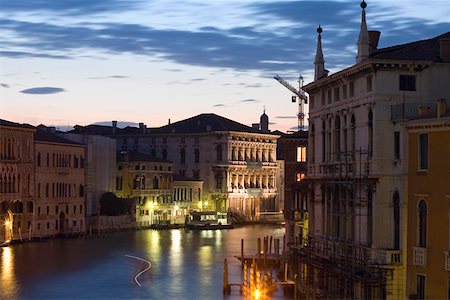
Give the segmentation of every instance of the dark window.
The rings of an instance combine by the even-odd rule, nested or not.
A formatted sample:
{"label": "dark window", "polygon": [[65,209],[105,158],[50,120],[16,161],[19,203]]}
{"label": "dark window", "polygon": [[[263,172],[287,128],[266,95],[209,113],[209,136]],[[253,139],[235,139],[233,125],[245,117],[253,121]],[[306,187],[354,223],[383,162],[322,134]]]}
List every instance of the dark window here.
{"label": "dark window", "polygon": [[122,168],[122,165],[119,165],[118,168],[118,170],[122,170],[123,166]]}
{"label": "dark window", "polygon": [[164,137],[163,140],[163,144],[166,144],[167,142],[167,138]]}
{"label": "dark window", "polygon": [[427,244],[427,206],[426,202],[423,199],[419,201],[418,210],[418,218],[419,216],[418,225],[418,246],[424,248],[426,248]]}
{"label": "dark window", "polygon": [[400,159],[400,133],[399,131],[395,131],[394,134],[394,158],[396,159]]}
{"label": "dark window", "polygon": [[428,134],[419,134],[419,170],[427,170],[428,168]]}
{"label": "dark window", "polygon": [[216,150],[216,160],[218,161],[222,161],[223,152],[222,145],[217,145]]}
{"label": "dark window", "polygon": [[421,300],[425,299],[425,276],[423,275],[417,275],[417,300]]}
{"label": "dark window", "polygon": [[332,101],[332,92],[330,88],[327,92],[327,102],[329,105]]}
{"label": "dark window", "polygon": [[40,152],[38,152],[37,159],[37,166],[41,166],[41,156]]}
{"label": "dark window", "polygon": [[80,168],[84,168],[84,158],[82,155],[80,158]]}
{"label": "dark window", "polygon": [[343,93],[343,97],[341,98],[346,99],[347,97],[347,85],[343,85],[342,88]]}
{"label": "dark window", "polygon": [[165,161],[167,158],[167,149],[163,149],[162,152],[162,157]]}
{"label": "dark window", "polygon": [[151,155],[152,157],[156,157],[156,149],[152,148],[154,149],[151,149]]}
{"label": "dark window", "polygon": [[159,182],[157,177],[154,177],[153,180],[153,189],[158,189],[159,187]]}
{"label": "dark window", "polygon": [[200,171],[198,170],[194,170],[193,173],[193,178],[195,179],[199,179],[200,177]]}
{"label": "dark window", "polygon": [[366,79],[366,90],[367,92],[371,92],[373,88],[372,85],[372,76],[367,76]]}
{"label": "dark window", "polygon": [[340,99],[340,94],[339,87],[335,87],[337,88],[334,88],[334,101],[339,101]]}
{"label": "dark window", "polygon": [[368,140],[369,138],[368,144],[369,156],[372,157],[373,155],[373,115],[372,110],[369,110],[368,117]]}
{"label": "dark window", "polygon": [[325,105],[325,91],[322,91],[321,96],[321,105]]}
{"label": "dark window", "polygon": [[84,187],[85,186],[81,185],[79,187],[79,195],[80,197],[84,197]]}
{"label": "dark window", "polygon": [[349,87],[349,95],[350,99],[352,97],[354,97],[354,82],[350,82]]}
{"label": "dark window", "polygon": [[413,75],[399,75],[399,89],[405,91],[416,91],[416,77]]}
{"label": "dark window", "polygon": [[199,163],[200,150],[198,148],[194,150],[194,159],[195,163]]}
{"label": "dark window", "polygon": [[135,165],[135,170],[139,170],[140,168],[140,166],[139,165]]}
{"label": "dark window", "polygon": [[180,151],[180,163],[185,163],[186,161],[186,151],[183,147]]}
{"label": "dark window", "polygon": [[400,249],[400,204],[399,195],[397,191],[395,191],[393,197],[393,207],[394,227],[394,249]]}

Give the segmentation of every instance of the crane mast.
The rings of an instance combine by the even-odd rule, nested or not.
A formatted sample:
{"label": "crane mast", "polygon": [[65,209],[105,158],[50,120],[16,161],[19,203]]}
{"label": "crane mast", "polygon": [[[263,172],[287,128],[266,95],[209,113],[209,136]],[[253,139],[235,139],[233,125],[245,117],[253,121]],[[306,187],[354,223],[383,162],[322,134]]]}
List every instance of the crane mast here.
{"label": "crane mast", "polygon": [[303,82],[303,77],[300,75],[298,80],[299,86],[298,90],[282,78],[277,75],[273,77],[275,79],[292,92],[295,96],[292,96],[292,102],[296,102],[296,101],[298,97],[299,102],[298,103],[298,115],[297,113],[298,121],[298,126],[299,130],[304,130],[304,116],[305,118],[304,109],[304,104],[307,104],[308,99],[305,92],[302,90]]}

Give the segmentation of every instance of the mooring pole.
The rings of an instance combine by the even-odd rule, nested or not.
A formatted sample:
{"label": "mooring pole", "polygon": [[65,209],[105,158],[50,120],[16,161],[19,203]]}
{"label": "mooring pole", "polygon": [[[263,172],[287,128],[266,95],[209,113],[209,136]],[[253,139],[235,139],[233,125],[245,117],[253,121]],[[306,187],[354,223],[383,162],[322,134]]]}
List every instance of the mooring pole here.
{"label": "mooring pole", "polygon": [[244,239],[241,239],[241,267],[244,268]]}
{"label": "mooring pole", "polygon": [[228,295],[230,291],[229,291],[228,276],[228,269],[227,260],[225,257],[224,262],[223,280],[223,293],[224,295]]}

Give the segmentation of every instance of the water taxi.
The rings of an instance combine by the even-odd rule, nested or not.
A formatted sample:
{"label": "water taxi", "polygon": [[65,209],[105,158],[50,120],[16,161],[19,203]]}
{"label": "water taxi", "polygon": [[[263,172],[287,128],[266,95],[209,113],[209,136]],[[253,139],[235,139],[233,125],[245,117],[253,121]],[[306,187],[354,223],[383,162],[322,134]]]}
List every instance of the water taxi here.
{"label": "water taxi", "polygon": [[226,212],[225,213],[212,211],[205,211],[199,212],[193,211],[195,212],[191,212],[189,221],[187,223],[187,228],[191,229],[204,230],[225,229],[229,229],[233,228],[232,223],[228,222],[228,216]]}

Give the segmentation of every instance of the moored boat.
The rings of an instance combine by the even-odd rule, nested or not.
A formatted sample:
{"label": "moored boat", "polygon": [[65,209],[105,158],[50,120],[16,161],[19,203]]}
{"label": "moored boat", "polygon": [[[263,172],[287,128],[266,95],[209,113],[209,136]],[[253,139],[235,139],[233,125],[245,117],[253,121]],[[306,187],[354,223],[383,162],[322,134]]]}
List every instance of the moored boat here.
{"label": "moored boat", "polygon": [[223,213],[212,211],[203,211],[201,212],[191,212],[190,219],[187,224],[187,228],[197,230],[206,230],[225,229],[229,229],[233,228],[233,224],[228,221],[227,213]]}

